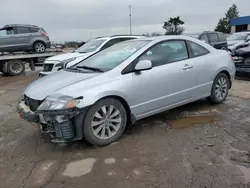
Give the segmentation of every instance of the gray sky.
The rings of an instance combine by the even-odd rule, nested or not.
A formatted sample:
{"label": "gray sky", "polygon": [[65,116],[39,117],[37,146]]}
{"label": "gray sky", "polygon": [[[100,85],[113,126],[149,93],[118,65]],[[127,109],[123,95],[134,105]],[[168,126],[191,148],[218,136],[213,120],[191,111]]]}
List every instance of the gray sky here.
{"label": "gray sky", "polygon": [[129,32],[128,4],[132,4],[132,30],[133,34],[139,34],[157,31],[164,32],[161,25],[171,17],[178,16],[185,22],[185,32],[191,33],[206,30],[213,30],[218,21],[224,14],[234,1],[239,9],[241,16],[250,15],[249,9],[250,5],[250,0],[1,0],[0,13],[1,11],[0,25],[15,23],[33,24],[43,27],[49,34],[52,41],[79,40],[87,40],[93,37],[124,33],[124,34]]}

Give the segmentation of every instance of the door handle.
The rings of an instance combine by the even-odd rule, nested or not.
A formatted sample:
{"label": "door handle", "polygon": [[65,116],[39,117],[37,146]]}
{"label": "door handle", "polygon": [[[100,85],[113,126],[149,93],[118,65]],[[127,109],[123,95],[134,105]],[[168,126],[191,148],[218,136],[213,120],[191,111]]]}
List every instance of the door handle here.
{"label": "door handle", "polygon": [[185,66],[181,69],[186,70],[188,70],[193,68],[193,66],[191,65],[185,64]]}

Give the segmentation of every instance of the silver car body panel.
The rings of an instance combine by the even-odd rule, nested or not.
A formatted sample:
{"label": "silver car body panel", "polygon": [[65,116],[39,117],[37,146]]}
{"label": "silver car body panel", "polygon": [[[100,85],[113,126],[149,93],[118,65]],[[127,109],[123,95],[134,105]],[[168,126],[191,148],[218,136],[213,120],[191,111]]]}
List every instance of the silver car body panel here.
{"label": "silver car body panel", "polygon": [[[194,38],[182,36],[165,36],[150,39],[151,41],[115,68],[105,73],[78,73],[65,71],[63,70],[56,73],[40,79],[32,83],[24,92],[28,97],[38,100],[44,100],[47,96],[58,95],[69,95],[76,98],[82,96],[84,101],[79,103],[77,107],[82,108],[93,105],[94,103],[102,98],[110,96],[116,96],[125,100],[129,106],[137,121],[138,120],[163,111],[206,97],[210,95],[213,81],[220,71],[226,71],[231,75],[231,79],[234,79],[235,69],[234,64],[228,53],[222,50],[217,50],[205,43]],[[155,67],[150,70],[140,72],[140,74],[134,72],[126,74],[120,74],[128,65],[150,47],[159,42],[172,39],[181,40],[187,40],[192,41],[208,49],[210,53],[206,55]],[[186,65],[192,66],[192,69],[185,70]]]}

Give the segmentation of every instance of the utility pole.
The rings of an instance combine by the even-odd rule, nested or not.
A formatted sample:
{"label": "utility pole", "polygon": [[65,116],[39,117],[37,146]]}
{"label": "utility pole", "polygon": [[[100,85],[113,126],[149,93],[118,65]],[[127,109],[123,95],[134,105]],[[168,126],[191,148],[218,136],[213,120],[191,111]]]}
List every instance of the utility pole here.
{"label": "utility pole", "polygon": [[131,14],[132,5],[129,5],[129,17],[130,31],[130,35],[132,35],[132,22],[131,24],[132,20],[132,12]]}

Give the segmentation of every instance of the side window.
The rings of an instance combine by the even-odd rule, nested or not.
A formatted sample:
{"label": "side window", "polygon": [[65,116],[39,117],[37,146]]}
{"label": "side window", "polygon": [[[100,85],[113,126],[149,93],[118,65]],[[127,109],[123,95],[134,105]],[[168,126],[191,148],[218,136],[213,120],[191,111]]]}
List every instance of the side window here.
{"label": "side window", "polygon": [[192,57],[197,57],[208,54],[209,52],[207,49],[196,43],[189,41],[187,41],[189,48],[190,48]]}
{"label": "side window", "polygon": [[213,43],[218,42],[218,35],[215,33],[209,33],[208,36],[210,43]]}
{"label": "side window", "polygon": [[112,39],[105,44],[102,48],[101,50],[103,50],[117,43],[121,42],[121,39],[119,38],[115,38],[117,39]]}
{"label": "side window", "polygon": [[218,33],[219,41],[222,42],[226,41],[226,38],[224,34],[222,33]]}
{"label": "side window", "polygon": [[188,59],[188,54],[185,42],[183,41],[168,41],[164,42],[157,44],[144,53],[139,59],[140,60],[149,60],[152,62],[153,66],[154,67],[159,66],[177,61]]}
{"label": "side window", "polygon": [[5,37],[3,36],[13,35],[14,34],[14,30],[11,26],[10,28],[5,28],[0,30],[0,36]]}
{"label": "side window", "polygon": [[28,27],[19,27],[15,28],[17,29],[17,34],[23,34],[30,33]]}
{"label": "side window", "polygon": [[209,43],[208,38],[206,34],[203,34],[200,39],[201,40],[206,42]]}
{"label": "side window", "polygon": [[29,29],[31,33],[35,33],[39,31],[39,28],[31,27]]}

